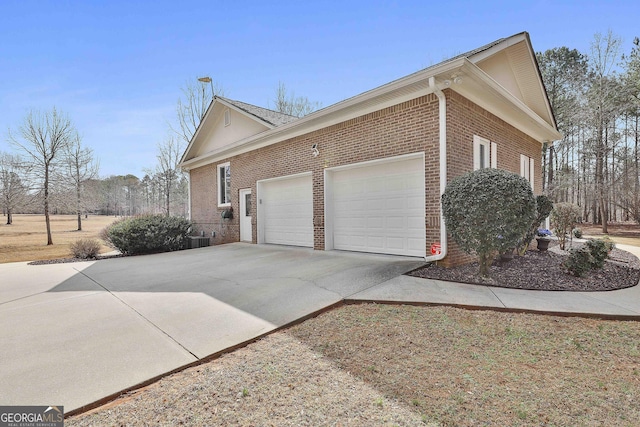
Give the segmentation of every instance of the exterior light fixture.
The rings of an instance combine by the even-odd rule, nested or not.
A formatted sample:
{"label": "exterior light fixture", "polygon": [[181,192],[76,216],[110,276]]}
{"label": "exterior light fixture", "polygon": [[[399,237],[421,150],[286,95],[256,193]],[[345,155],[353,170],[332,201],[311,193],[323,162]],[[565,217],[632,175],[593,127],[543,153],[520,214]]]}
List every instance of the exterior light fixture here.
{"label": "exterior light fixture", "polygon": [[317,144],[313,144],[312,147],[312,153],[313,157],[317,157],[319,154],[319,150],[317,148]]}
{"label": "exterior light fixture", "polygon": [[[215,95],[213,83],[212,78],[208,76],[206,76],[198,78],[198,82],[199,81],[203,83],[208,83],[211,85],[212,95],[212,99],[213,99]],[[203,87],[203,92],[204,90],[204,85]]]}

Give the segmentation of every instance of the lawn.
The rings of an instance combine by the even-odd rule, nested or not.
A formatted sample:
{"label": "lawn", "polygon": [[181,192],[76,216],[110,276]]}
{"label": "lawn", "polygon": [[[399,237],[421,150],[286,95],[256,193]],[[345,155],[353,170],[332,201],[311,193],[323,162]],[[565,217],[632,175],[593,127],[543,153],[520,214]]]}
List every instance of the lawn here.
{"label": "lawn", "polygon": [[[45,260],[70,257],[69,245],[80,238],[98,238],[100,231],[113,222],[116,218],[112,216],[98,216],[90,215],[82,220],[82,231],[77,231],[77,217],[73,215],[51,215],[51,221],[53,245],[47,246],[47,239],[44,215],[13,215],[13,225],[6,225],[6,217],[0,217],[2,221],[0,228],[0,263],[41,260]],[[113,250],[103,245],[101,253]]]}
{"label": "lawn", "polygon": [[426,307],[361,304],[341,307],[265,338],[213,361],[172,375],[97,410],[67,419],[65,425],[162,425],[359,426],[529,426],[637,426],[640,419],[640,323],[631,322],[466,310],[449,307]]}
{"label": "lawn", "polygon": [[[633,223],[610,223],[608,226],[608,231],[607,235],[616,243],[636,246],[640,246],[640,225]],[[598,238],[603,236],[602,230],[602,226],[595,226],[591,224],[585,223],[578,226],[583,232],[585,238],[590,237]]]}

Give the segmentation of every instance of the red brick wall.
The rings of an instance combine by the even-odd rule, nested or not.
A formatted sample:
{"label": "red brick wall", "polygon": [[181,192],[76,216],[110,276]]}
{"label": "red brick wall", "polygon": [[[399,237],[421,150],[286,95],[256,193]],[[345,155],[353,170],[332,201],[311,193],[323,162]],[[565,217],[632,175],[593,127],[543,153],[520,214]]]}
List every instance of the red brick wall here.
{"label": "red brick wall", "polygon": [[[427,95],[263,148],[191,170],[192,218],[198,231],[203,230],[209,237],[213,230],[217,234],[212,243],[239,241],[238,202],[239,189],[252,188],[253,201],[253,242],[257,242],[256,229],[256,181],[265,179],[311,171],[314,195],[314,249],[324,249],[324,169],[348,164],[418,152],[425,152],[425,165],[426,249],[428,254],[431,243],[439,241],[439,159],[438,136],[438,101],[435,95]],[[540,144],[452,91],[445,90],[448,100],[448,179],[472,169],[472,143],[474,134],[498,143],[498,167],[519,173],[519,153],[526,154],[536,159],[536,177],[540,182]],[[216,165],[229,161],[231,170],[232,206],[235,214],[233,220],[222,220],[220,213],[224,208],[217,208]],[[453,246],[445,265],[467,262],[472,259]],[[320,155],[316,157],[311,156],[311,144],[318,144]]]}
{"label": "red brick wall", "polygon": [[[541,169],[541,163],[542,145],[534,139],[487,111],[453,91],[447,91],[447,150],[448,168],[447,175],[449,180],[466,172],[473,170],[473,136],[475,135],[488,139],[497,144],[497,167],[520,175],[520,153],[535,159],[534,186],[534,192],[539,195],[542,186]],[[448,256],[443,265],[456,265],[476,259],[464,253],[449,239],[449,247]]]}

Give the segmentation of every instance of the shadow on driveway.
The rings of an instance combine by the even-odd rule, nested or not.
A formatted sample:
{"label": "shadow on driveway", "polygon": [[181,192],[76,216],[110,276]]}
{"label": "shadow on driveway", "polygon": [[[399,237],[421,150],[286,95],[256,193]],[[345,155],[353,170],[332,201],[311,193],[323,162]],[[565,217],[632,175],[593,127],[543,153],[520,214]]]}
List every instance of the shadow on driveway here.
{"label": "shadow on driveway", "polygon": [[[63,404],[67,412],[175,369],[252,339],[341,301],[346,297],[386,281],[422,264],[421,259],[352,253],[315,251],[307,249],[238,243],[156,255],[110,259],[75,268],[78,272],[44,292],[34,293],[0,305],[0,323],[14,326],[11,333],[4,332],[0,338],[0,356],[4,362],[0,370],[4,383],[0,388],[0,400],[5,404]],[[47,266],[25,266],[25,275],[31,270]]]}

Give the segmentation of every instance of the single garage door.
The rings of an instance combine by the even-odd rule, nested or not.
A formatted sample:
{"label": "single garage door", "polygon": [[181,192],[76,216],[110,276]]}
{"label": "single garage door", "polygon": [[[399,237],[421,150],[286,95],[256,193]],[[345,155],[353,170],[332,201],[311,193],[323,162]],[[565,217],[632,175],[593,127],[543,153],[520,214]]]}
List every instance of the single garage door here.
{"label": "single garage door", "polygon": [[263,236],[262,242],[266,243],[299,246],[312,247],[314,243],[313,232],[313,212],[312,179],[311,175],[293,177],[259,182],[259,207],[261,213]]}
{"label": "single garage door", "polygon": [[335,249],[412,256],[424,256],[426,243],[425,232],[425,208],[424,159],[421,157],[397,160],[333,171],[331,176],[333,221],[333,245]]}

